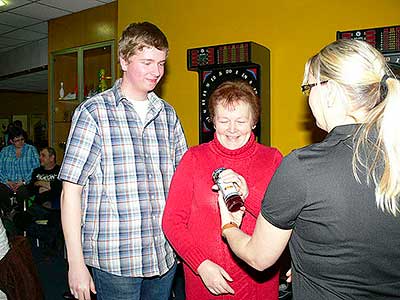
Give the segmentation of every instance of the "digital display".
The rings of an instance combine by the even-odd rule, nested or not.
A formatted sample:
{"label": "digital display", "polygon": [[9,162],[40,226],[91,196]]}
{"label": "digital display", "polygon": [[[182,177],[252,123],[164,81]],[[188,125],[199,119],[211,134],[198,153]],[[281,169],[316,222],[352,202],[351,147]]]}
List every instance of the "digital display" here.
{"label": "digital display", "polygon": [[393,26],[391,27],[386,27],[370,29],[357,30],[349,31],[337,32],[337,39],[353,39],[362,40],[367,42],[382,53],[395,52],[400,52],[400,26]]}
{"label": "digital display", "polygon": [[188,68],[192,70],[201,67],[217,65],[229,64],[236,63],[246,63],[250,62],[250,42],[243,42],[241,43],[229,44],[223,45],[206,47],[191,49],[188,50]]}

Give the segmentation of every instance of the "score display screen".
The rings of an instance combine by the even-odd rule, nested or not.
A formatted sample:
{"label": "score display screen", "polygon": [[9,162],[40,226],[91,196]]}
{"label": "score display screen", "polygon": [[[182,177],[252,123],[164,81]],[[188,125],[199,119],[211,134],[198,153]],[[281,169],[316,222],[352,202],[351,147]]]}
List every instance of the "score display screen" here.
{"label": "score display screen", "polygon": [[250,62],[250,57],[249,42],[244,42],[242,43],[230,44],[224,45],[205,47],[194,49],[189,49],[188,61],[188,65],[189,69],[192,69],[200,67],[225,64],[240,63],[245,63]]}
{"label": "score display screen", "polygon": [[393,26],[391,27],[387,27],[368,29],[338,32],[337,33],[337,39],[353,39],[362,40],[367,42],[382,53],[399,52],[400,50],[400,26]]}

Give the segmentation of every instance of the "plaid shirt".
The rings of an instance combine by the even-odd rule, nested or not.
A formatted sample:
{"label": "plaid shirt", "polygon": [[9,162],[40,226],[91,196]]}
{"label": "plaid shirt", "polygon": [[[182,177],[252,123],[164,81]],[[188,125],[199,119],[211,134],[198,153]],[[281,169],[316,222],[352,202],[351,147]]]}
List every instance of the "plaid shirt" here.
{"label": "plaid shirt", "polygon": [[65,154],[58,178],[84,186],[82,194],[82,219],[83,251],[86,264],[116,275],[132,277],[147,277],[164,274],[171,268],[175,260],[174,254],[161,229],[161,221],[170,182],[176,167],[187,148],[183,131],[177,115],[172,107],[153,93],[148,94],[149,106],[144,127],[131,104],[122,94],[120,86],[122,80],[118,80],[112,88],[82,103],[76,110],[74,114]]}
{"label": "plaid shirt", "polygon": [[16,182],[22,180],[28,183],[30,182],[33,170],[40,166],[38,153],[35,147],[28,144],[24,144],[19,158],[16,157],[16,149],[14,145],[5,146],[0,153],[0,182],[4,184],[8,181],[12,181]]}

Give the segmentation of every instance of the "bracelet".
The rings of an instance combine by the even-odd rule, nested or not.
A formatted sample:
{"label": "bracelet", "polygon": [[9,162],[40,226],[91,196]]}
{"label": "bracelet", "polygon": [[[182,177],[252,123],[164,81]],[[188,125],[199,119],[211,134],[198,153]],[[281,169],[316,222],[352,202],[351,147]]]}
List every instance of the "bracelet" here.
{"label": "bracelet", "polygon": [[231,221],[231,222],[228,223],[222,226],[221,231],[222,234],[224,230],[230,228],[239,228],[239,226],[235,223]]}

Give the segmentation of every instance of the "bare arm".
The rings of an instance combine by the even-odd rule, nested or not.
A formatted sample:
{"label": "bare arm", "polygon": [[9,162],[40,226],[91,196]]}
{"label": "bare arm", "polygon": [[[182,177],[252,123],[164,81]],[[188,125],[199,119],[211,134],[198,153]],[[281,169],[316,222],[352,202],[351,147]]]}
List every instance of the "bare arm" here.
{"label": "bare arm", "polygon": [[96,293],[93,281],[84,262],[81,238],[81,197],[83,186],[68,182],[63,182],[63,187],[61,195],[61,214],[62,224],[67,252],[69,267],[68,275],[71,292],[74,296],[80,300],[90,300],[90,291]]}
{"label": "bare arm", "polygon": [[[293,230],[283,230],[276,227],[271,224],[260,214],[257,220],[253,236],[249,236],[237,228],[229,228],[224,230],[223,234],[232,250],[237,256],[253,267],[258,270],[263,270],[273,265],[283,252]],[[218,198],[221,213],[222,225],[232,222],[240,225],[241,219],[240,212],[234,213],[229,213],[225,206],[221,196]]]}

